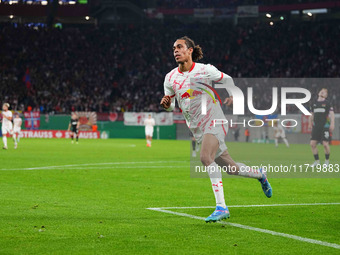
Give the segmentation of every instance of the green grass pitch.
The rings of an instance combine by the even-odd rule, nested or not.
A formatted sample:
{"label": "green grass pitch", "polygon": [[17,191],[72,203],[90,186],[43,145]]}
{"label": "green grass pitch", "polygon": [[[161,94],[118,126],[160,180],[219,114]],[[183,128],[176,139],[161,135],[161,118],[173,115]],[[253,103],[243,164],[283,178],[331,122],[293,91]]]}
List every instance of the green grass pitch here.
{"label": "green grass pitch", "polygon": [[[80,140],[79,145],[71,144],[70,140],[21,139],[18,150],[14,150],[12,140],[7,151],[0,151],[0,254],[277,254],[339,254],[339,249],[221,224],[207,224],[201,220],[145,209],[152,207],[175,207],[214,206],[214,199],[209,178],[190,178],[189,164],[190,142],[170,140],[154,141],[151,148],[146,148],[144,140]],[[231,217],[228,222],[314,239],[340,245],[340,205],[334,205],[263,207],[230,207]],[[266,198],[256,180],[241,178],[226,178],[223,183],[227,205],[287,204],[312,203],[340,203],[340,179],[335,178],[329,179],[276,178],[270,179],[273,189],[273,195],[271,199]],[[262,162],[311,163],[313,159],[308,145],[293,145],[288,149],[282,145],[277,149],[271,144],[227,143],[231,155],[237,161],[253,164],[258,164]],[[208,208],[188,209],[172,209],[172,211],[203,217],[207,216],[214,210]],[[340,147],[332,146],[331,159],[332,163],[340,163]],[[320,147],[320,157],[323,162],[323,151]]]}

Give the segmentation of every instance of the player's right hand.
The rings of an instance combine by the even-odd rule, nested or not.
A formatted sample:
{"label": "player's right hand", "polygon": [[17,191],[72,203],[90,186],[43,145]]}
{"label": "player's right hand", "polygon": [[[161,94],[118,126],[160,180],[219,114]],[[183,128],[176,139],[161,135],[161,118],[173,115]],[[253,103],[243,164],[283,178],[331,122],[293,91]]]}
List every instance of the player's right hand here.
{"label": "player's right hand", "polygon": [[163,108],[168,109],[171,105],[171,97],[169,95],[165,95],[162,99],[160,103],[160,104]]}

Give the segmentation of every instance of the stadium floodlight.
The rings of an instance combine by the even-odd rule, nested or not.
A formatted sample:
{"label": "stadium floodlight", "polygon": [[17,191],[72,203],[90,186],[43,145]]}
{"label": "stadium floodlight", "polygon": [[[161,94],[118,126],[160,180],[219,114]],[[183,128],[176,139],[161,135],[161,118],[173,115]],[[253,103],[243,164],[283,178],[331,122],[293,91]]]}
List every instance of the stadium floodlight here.
{"label": "stadium floodlight", "polygon": [[272,17],[270,13],[267,13],[266,16],[267,18],[271,18]]}
{"label": "stadium floodlight", "polygon": [[307,15],[311,17],[313,14],[310,12],[308,12]]}
{"label": "stadium floodlight", "polygon": [[280,20],[284,20],[284,17],[282,16],[281,15]]}
{"label": "stadium floodlight", "polygon": [[33,1],[27,1],[26,4],[30,4],[29,5],[33,4]]}
{"label": "stadium floodlight", "polygon": [[12,19],[14,18],[14,15],[10,15],[9,18]]}
{"label": "stadium floodlight", "polygon": [[272,22],[269,23],[271,27],[272,26],[275,24]]}
{"label": "stadium floodlight", "polygon": [[48,1],[41,1],[41,5],[47,5],[48,3]]}
{"label": "stadium floodlight", "polygon": [[71,6],[72,5],[76,4],[76,1],[70,1],[68,2]]}
{"label": "stadium floodlight", "polygon": [[324,14],[328,12],[329,11],[325,8],[321,8],[319,9],[308,9],[301,11],[304,13],[302,14],[307,14],[309,16],[313,16],[309,14]]}
{"label": "stadium floodlight", "polygon": [[9,5],[12,5],[12,1],[9,1]]}
{"label": "stadium floodlight", "polygon": [[85,16],[85,19],[88,20],[91,18],[89,16]]}

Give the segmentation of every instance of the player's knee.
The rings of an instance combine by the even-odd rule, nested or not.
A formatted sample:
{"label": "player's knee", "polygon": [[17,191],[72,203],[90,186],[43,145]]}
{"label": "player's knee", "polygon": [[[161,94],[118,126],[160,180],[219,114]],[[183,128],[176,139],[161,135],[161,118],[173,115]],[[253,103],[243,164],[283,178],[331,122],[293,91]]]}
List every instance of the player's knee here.
{"label": "player's knee", "polygon": [[206,166],[210,165],[213,161],[211,158],[212,157],[208,154],[210,153],[201,152],[200,157],[200,159],[203,165]]}

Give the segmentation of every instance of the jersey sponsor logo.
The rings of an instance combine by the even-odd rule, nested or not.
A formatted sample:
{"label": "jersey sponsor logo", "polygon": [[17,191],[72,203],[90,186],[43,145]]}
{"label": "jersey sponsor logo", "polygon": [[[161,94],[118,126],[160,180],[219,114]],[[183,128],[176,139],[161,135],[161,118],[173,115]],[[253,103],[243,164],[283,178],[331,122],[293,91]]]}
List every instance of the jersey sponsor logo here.
{"label": "jersey sponsor logo", "polygon": [[188,98],[191,99],[195,98],[197,96],[202,94],[202,91],[200,91],[192,89],[188,89],[186,92],[181,95],[181,98],[184,99]]}
{"label": "jersey sponsor logo", "polygon": [[324,113],[326,110],[323,108],[315,108],[314,111],[314,113]]}

